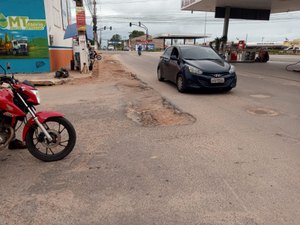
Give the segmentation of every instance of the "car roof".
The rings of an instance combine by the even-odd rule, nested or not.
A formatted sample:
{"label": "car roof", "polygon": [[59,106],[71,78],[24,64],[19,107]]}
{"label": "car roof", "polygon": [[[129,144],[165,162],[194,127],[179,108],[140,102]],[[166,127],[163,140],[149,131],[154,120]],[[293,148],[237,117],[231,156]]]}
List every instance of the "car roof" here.
{"label": "car roof", "polygon": [[171,48],[175,47],[179,49],[186,49],[199,48],[197,49],[210,48],[211,50],[211,47],[209,46],[193,45],[172,45],[174,46],[170,46],[167,48]]}
{"label": "car roof", "polygon": [[210,46],[206,46],[196,45],[176,45],[173,47],[186,48],[210,48]]}

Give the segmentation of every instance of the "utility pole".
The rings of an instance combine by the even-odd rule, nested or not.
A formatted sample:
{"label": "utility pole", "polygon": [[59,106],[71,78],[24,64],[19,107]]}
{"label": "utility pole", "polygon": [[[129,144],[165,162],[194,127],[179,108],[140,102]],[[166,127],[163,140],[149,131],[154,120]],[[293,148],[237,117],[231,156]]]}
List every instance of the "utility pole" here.
{"label": "utility pole", "polygon": [[78,47],[79,51],[78,50],[79,55],[76,54],[75,56],[79,62],[80,64],[80,71],[84,73],[87,73],[88,71],[89,62],[88,57],[88,53],[86,37],[86,23],[85,10],[83,4],[83,0],[75,0],[76,4],[76,19],[78,35],[78,39],[79,45]]}
{"label": "utility pole", "polygon": [[95,47],[97,45],[98,47],[97,38],[98,40],[97,35],[97,18],[96,11],[97,13],[96,6],[96,0],[93,0],[93,29],[94,43]]}

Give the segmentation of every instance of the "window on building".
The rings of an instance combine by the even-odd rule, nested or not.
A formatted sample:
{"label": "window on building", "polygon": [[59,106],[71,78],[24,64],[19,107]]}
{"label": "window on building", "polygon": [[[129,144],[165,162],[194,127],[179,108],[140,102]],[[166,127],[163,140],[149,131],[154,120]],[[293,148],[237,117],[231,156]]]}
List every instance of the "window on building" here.
{"label": "window on building", "polygon": [[61,2],[61,7],[62,21],[63,29],[66,30],[67,26],[70,24],[71,18],[70,4],[68,0],[64,0],[62,1]]}
{"label": "window on building", "polygon": [[54,6],[53,7],[53,11],[54,25],[59,28],[61,28],[61,21],[62,21],[61,19],[60,10],[58,9]]}

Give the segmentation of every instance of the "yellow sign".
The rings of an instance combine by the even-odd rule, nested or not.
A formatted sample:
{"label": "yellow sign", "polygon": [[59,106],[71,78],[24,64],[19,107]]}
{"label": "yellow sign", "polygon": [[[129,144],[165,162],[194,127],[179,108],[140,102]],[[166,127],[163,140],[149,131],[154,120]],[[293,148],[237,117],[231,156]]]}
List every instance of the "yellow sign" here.
{"label": "yellow sign", "polygon": [[46,25],[46,21],[45,20],[41,20],[29,19],[29,17],[25,16],[11,16],[5,17],[3,13],[0,13],[0,28],[8,30],[44,30]]}

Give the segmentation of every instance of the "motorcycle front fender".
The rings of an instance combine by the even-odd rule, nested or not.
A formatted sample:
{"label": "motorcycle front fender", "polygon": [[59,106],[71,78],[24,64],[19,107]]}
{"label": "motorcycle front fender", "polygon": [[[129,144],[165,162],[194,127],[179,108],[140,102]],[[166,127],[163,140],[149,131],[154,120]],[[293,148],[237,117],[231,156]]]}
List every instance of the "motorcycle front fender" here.
{"label": "motorcycle front fender", "polygon": [[[44,123],[47,119],[55,117],[62,117],[65,115],[57,112],[37,112],[36,115],[40,123]],[[26,136],[30,127],[37,123],[32,119],[34,118],[30,118],[27,123],[26,123],[24,127],[22,136],[23,140],[24,142],[26,137]]]}

